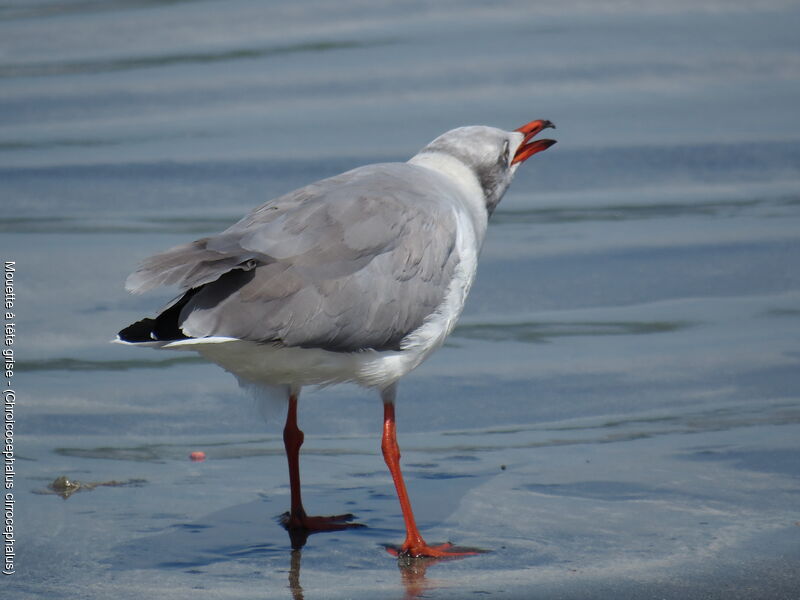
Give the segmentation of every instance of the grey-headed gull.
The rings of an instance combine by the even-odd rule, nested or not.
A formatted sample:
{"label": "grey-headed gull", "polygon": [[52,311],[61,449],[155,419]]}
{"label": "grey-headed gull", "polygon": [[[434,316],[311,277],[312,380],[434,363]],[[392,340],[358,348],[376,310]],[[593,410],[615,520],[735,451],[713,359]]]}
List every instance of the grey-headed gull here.
{"label": "grey-headed gull", "polygon": [[130,345],[195,351],[235,375],[242,383],[280,391],[289,403],[283,436],[289,465],[291,509],[283,518],[287,530],[306,533],[353,527],[352,515],[313,517],[305,514],[300,492],[299,451],[304,436],[297,424],[297,402],[302,385],[352,382],[378,390],[384,406],[382,451],[396,488],[406,527],[406,538],[396,555],[443,557],[462,555],[449,544],[430,546],[423,539],[416,525],[401,472],[394,409],[398,381],[439,347],[454,328],[476,274],[477,262],[489,219],[522,162],[556,142],[532,137],[553,123],[537,119],[511,132],[484,126],[461,127],[442,134],[405,163],[371,164],[316,182],[261,205],[226,230],[147,258],[127,280],[126,289],[139,294],[164,285],[177,285],[183,293],[155,317],[142,319],[119,332],[117,341]]}

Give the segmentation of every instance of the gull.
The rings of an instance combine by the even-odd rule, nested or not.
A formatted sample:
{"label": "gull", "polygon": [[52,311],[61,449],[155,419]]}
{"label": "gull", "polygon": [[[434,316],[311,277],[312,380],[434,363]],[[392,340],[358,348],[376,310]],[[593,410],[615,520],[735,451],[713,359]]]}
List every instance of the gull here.
{"label": "gull", "polygon": [[533,139],[541,130],[555,126],[548,120],[534,120],[511,132],[487,126],[460,127],[440,135],[405,163],[372,163],[311,184],[262,204],[223,232],[169,249],[144,260],[126,281],[126,290],[140,294],[161,286],[178,286],[181,294],[154,318],[144,318],[121,330],[115,341],[129,345],[195,351],[236,376],[242,385],[281,395],[289,403],[283,436],[288,461],[291,505],[282,522],[289,531],[309,533],[359,526],[350,514],[324,517],[306,515],[301,498],[299,451],[305,437],[297,424],[298,400],[302,386],[352,382],[379,392],[384,410],[381,450],[394,482],[405,523],[406,539],[394,554],[411,557],[447,557],[461,555],[451,544],[428,545],[418,530],[400,467],[400,452],[396,437],[395,404],[398,381],[424,361],[453,331],[475,277],[479,254],[491,216],[523,161],[555,144],[555,140]]}

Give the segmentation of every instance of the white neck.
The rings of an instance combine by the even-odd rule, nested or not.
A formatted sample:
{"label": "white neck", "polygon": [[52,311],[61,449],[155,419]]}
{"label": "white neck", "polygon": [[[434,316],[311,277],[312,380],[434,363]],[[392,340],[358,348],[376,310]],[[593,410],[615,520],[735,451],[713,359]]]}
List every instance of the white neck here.
{"label": "white neck", "polygon": [[458,159],[448,154],[437,152],[422,152],[412,157],[407,163],[426,168],[443,175],[460,189],[463,194],[465,207],[468,211],[478,237],[479,245],[482,243],[488,223],[488,214],[486,208],[486,201],[483,190],[474,171]]}

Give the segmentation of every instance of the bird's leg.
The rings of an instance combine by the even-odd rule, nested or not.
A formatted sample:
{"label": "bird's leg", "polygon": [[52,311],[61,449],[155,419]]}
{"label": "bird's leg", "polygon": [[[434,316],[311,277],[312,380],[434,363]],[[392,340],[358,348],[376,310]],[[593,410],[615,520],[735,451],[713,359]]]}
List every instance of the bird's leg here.
{"label": "bird's leg", "polygon": [[290,394],[289,404],[285,426],[283,432],[283,436],[289,471],[291,498],[291,506],[289,518],[292,523],[300,524],[306,516],[302,503],[299,469],[299,452],[304,440],[304,434],[297,424],[297,410],[298,398],[296,394]]}
{"label": "bird's leg", "polygon": [[384,423],[382,441],[382,450],[384,458],[393,478],[405,523],[406,531],[406,538],[400,549],[386,547],[390,553],[397,556],[420,557],[457,557],[477,554],[481,551],[461,551],[454,550],[452,544],[448,543],[434,546],[429,546],[422,537],[417,527],[400,467],[400,452],[396,437],[394,401],[384,401]]}
{"label": "bird's leg", "polygon": [[299,452],[304,440],[304,435],[297,425],[297,412],[298,396],[294,393],[290,393],[289,404],[283,435],[289,470],[291,501],[290,511],[281,516],[281,522],[288,531],[302,531],[306,533],[313,533],[321,531],[333,531],[364,526],[360,524],[347,522],[353,518],[353,514],[348,514],[329,516],[307,516],[302,503],[299,467]]}

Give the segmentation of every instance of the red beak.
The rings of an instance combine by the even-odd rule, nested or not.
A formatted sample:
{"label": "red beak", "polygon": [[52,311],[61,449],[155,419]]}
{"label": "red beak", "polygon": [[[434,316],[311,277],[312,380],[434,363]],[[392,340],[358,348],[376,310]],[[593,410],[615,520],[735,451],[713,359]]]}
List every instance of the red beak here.
{"label": "red beak", "polygon": [[535,120],[514,130],[523,133],[525,137],[516,152],[511,164],[522,163],[533,155],[546,149],[555,144],[556,140],[545,139],[530,141],[534,136],[544,129],[556,127],[550,120]]}

